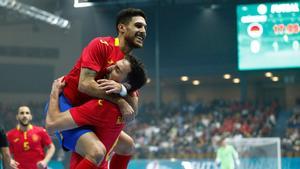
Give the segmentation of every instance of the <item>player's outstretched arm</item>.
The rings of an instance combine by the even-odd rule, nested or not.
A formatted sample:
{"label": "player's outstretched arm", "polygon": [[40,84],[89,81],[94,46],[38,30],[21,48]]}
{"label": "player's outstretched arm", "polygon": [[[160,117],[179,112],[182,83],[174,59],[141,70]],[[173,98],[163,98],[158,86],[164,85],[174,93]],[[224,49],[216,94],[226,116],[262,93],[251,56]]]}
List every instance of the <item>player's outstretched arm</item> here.
{"label": "player's outstretched arm", "polygon": [[52,88],[50,96],[49,106],[46,118],[46,128],[50,135],[56,130],[62,130],[69,129],[77,127],[77,126],[72,117],[68,109],[67,111],[66,111],[62,113],[59,109],[59,95],[65,85],[65,84],[62,80],[62,78],[59,78],[54,81],[52,85]]}

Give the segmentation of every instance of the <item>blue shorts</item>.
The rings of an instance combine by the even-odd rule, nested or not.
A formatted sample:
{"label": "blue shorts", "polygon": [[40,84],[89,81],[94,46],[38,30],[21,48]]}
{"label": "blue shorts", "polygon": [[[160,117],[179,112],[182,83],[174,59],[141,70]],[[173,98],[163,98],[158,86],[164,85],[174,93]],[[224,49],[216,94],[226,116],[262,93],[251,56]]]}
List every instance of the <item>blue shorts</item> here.
{"label": "blue shorts", "polygon": [[[75,152],[75,149],[77,141],[80,137],[82,135],[88,132],[92,132],[92,130],[87,127],[79,127],[73,129],[61,131],[56,131],[55,134],[58,139],[60,144],[63,148],[64,150],[68,151],[70,150]],[[62,93],[59,98],[59,107],[61,112],[63,112],[73,107],[68,100]],[[46,115],[48,108],[48,104],[50,103],[47,103],[44,110],[44,114]]]}

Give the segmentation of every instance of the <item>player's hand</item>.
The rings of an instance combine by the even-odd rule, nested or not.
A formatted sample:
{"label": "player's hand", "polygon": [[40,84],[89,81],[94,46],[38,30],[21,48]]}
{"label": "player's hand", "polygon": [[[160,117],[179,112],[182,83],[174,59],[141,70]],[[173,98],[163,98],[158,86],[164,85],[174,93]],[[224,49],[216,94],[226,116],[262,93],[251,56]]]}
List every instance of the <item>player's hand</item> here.
{"label": "player's hand", "polygon": [[122,117],[125,123],[128,123],[134,120],[135,116],[134,110],[133,110],[132,106],[131,106],[124,100],[120,100],[122,101],[119,101],[118,105],[120,110],[122,114]]}
{"label": "player's hand", "polygon": [[9,163],[10,168],[14,169],[18,169],[18,167],[19,163],[13,159],[10,159],[10,165]]}
{"label": "player's hand", "polygon": [[97,80],[98,85],[99,83],[99,88],[102,90],[106,91],[107,94],[113,94],[111,93],[119,94],[121,92],[122,88],[121,84],[112,80],[102,79],[98,79],[100,80]]}
{"label": "player's hand", "polygon": [[65,87],[65,81],[63,81],[64,76],[63,78],[63,76],[55,80],[54,81],[52,85],[51,95],[56,96],[60,96],[58,95],[62,92],[64,85]]}
{"label": "player's hand", "polygon": [[37,163],[37,168],[40,169],[46,169],[47,167],[47,163],[43,160],[38,162]]}

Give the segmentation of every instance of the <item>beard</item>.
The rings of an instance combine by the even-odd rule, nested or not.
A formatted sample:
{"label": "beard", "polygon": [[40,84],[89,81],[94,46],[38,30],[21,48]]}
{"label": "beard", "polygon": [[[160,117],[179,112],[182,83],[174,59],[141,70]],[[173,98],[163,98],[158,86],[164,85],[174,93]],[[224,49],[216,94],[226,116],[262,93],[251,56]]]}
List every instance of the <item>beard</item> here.
{"label": "beard", "polygon": [[137,43],[135,42],[137,37],[137,33],[138,34],[137,32],[134,36],[128,37],[125,38],[127,42],[129,47],[132,48],[142,48],[143,46],[143,41],[142,39],[142,43]]}
{"label": "beard", "polygon": [[29,121],[24,121],[26,122],[19,120],[19,124],[23,126],[23,127],[27,127],[30,123]]}
{"label": "beard", "polygon": [[126,42],[128,42],[128,46],[133,49],[134,48],[142,48],[142,46],[134,42],[134,39],[130,39]]}

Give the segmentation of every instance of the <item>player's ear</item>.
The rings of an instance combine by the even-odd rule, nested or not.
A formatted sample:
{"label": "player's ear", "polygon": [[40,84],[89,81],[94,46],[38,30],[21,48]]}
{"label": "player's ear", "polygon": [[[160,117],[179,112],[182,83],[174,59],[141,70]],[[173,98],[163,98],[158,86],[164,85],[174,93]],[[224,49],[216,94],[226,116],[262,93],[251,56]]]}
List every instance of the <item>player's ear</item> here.
{"label": "player's ear", "polygon": [[118,29],[119,33],[123,33],[126,32],[126,26],[124,24],[120,23],[119,25],[118,23]]}
{"label": "player's ear", "polygon": [[33,118],[32,114],[30,114],[29,119],[32,120]]}

